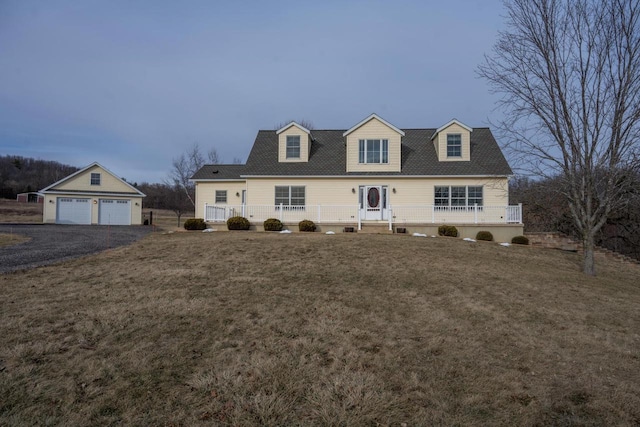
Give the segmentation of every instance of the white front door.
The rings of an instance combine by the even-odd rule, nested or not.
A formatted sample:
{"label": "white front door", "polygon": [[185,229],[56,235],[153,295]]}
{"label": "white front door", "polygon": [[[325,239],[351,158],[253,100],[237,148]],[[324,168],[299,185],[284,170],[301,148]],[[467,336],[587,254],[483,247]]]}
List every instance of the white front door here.
{"label": "white front door", "polygon": [[362,220],[384,220],[388,219],[388,214],[387,210],[388,202],[388,194],[386,186],[360,186],[359,191],[361,211],[360,215]]}

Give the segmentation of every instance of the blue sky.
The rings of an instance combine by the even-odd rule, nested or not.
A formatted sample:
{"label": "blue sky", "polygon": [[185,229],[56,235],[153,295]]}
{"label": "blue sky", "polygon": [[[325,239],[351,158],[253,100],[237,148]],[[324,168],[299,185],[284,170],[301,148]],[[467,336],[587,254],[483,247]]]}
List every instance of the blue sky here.
{"label": "blue sky", "polygon": [[81,167],[96,161],[133,182],[160,182],[167,176],[172,160],[196,142],[206,151],[215,147],[223,160],[246,159],[257,132],[291,119],[309,119],[317,129],[347,129],[374,112],[400,128],[438,127],[454,117],[473,127],[486,126],[500,114],[486,82],[475,75],[476,67],[492,47],[503,24],[501,0],[399,1],[297,1],[293,2],[151,1],[60,1],[0,0],[0,153],[52,160]]}

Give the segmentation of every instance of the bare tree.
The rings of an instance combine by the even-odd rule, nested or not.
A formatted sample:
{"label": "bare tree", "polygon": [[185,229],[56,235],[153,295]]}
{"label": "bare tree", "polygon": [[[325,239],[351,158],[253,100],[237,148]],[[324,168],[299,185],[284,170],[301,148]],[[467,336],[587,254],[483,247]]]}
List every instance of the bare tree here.
{"label": "bare tree", "polygon": [[208,151],[207,155],[209,163],[210,164],[218,164],[222,163],[221,159],[216,149],[214,148],[213,148]]}
{"label": "bare tree", "polygon": [[290,120],[276,124],[274,128],[277,130],[295,121],[295,122],[308,130],[312,130],[315,128],[314,127],[313,123],[309,120],[305,119],[300,119],[302,120]]}
{"label": "bare tree", "polygon": [[[190,180],[193,175],[205,164],[205,159],[200,149],[199,144],[195,143],[185,152],[173,160],[168,182],[166,184],[172,187],[176,186],[184,192],[192,206],[195,206],[195,185]],[[210,164],[220,164],[220,159],[216,149],[214,148],[208,151],[207,156]]]}
{"label": "bare tree", "polygon": [[486,57],[478,72],[488,80],[494,92],[502,95],[499,105],[505,109],[505,119],[496,124],[499,132],[507,138],[507,148],[517,161],[520,168],[546,177],[555,176],[563,180],[562,193],[566,199],[574,222],[584,244],[583,271],[589,275],[595,275],[594,254],[594,238],[613,209],[624,203],[629,173],[638,167],[638,145],[640,113],[640,0],[513,0],[504,2],[507,12],[507,30],[501,33],[492,55]]}
{"label": "bare tree", "polygon": [[176,214],[177,218],[177,226],[180,227],[181,223],[181,216],[192,209],[191,200],[186,195],[182,188],[177,185],[172,186],[167,186],[164,194],[166,199],[164,202],[167,208],[171,210]]}

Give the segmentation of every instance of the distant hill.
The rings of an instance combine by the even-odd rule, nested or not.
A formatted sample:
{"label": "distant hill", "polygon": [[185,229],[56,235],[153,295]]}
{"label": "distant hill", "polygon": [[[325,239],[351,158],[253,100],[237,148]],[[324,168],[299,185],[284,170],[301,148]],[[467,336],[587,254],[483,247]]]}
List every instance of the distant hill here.
{"label": "distant hill", "polygon": [[37,191],[75,172],[80,169],[74,166],[65,165],[55,161],[49,161],[10,155],[0,156],[0,198],[15,198],[18,193],[33,191]]}

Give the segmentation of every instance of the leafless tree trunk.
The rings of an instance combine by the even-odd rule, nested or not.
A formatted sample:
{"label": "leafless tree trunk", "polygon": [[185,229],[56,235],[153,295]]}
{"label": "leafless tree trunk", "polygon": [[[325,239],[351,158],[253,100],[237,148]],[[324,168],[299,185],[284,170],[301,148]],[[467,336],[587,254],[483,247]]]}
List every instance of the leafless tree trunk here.
{"label": "leafless tree trunk", "polygon": [[493,52],[479,68],[479,74],[488,80],[495,92],[501,95],[500,105],[505,111],[505,119],[497,124],[498,132],[507,138],[507,148],[517,160],[516,167],[547,177],[554,176],[563,178],[562,194],[566,199],[576,227],[584,243],[583,271],[589,275],[595,275],[594,246],[596,234],[606,221],[611,210],[624,203],[629,173],[638,168],[638,145],[640,110],[640,0],[511,0],[504,3],[507,10],[507,30],[501,33]]}

